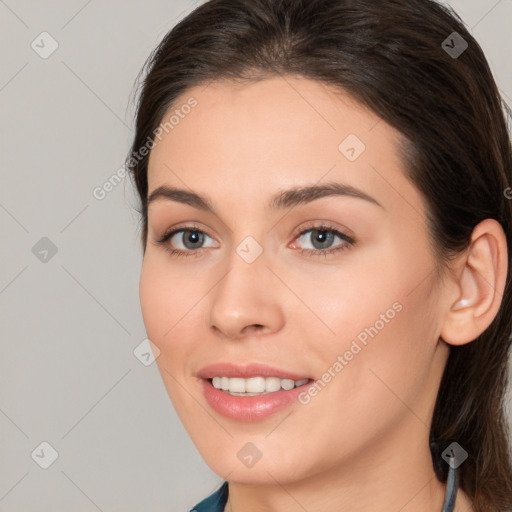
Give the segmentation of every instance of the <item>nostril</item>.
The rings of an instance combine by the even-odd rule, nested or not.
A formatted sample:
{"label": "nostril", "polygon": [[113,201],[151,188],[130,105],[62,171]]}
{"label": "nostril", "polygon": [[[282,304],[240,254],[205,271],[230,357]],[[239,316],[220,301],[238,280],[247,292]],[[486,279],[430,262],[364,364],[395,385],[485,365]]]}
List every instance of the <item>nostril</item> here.
{"label": "nostril", "polygon": [[264,326],[260,324],[253,324],[244,328],[244,331],[260,331],[264,329]]}

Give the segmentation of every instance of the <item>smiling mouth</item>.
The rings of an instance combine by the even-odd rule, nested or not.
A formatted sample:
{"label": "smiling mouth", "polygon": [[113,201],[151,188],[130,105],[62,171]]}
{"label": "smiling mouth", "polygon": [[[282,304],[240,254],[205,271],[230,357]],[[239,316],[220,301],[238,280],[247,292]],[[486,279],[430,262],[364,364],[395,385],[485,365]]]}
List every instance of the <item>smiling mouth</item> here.
{"label": "smiling mouth", "polygon": [[260,396],[270,394],[279,391],[288,391],[299,387],[306,386],[314,380],[312,379],[303,379],[295,381],[291,379],[283,379],[276,377],[269,377],[257,376],[248,378],[228,377],[222,377],[218,376],[206,380],[215,388],[231,396]]}

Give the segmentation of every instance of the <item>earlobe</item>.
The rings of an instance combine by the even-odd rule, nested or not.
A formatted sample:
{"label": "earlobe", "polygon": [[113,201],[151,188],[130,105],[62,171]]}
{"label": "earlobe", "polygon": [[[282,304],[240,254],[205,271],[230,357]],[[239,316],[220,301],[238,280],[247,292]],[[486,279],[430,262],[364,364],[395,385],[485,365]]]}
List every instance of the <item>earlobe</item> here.
{"label": "earlobe", "polygon": [[473,231],[471,244],[461,261],[457,272],[459,276],[455,283],[458,293],[456,300],[451,304],[445,316],[440,335],[443,340],[449,344],[456,345],[463,345],[476,339],[493,321],[501,305],[508,267],[506,238],[501,225],[493,219],[486,219],[477,225]]}

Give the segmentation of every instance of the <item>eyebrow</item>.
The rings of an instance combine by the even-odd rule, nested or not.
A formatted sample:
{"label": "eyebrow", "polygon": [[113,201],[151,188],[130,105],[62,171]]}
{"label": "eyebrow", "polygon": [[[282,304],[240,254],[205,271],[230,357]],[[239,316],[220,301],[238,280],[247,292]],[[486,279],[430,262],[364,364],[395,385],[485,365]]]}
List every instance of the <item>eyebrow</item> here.
{"label": "eyebrow", "polygon": [[[346,184],[334,182],[330,182],[324,184],[309,186],[298,187],[281,191],[274,195],[271,199],[267,207],[270,210],[279,210],[303,204],[306,204],[321,198],[331,196],[347,196],[361,199],[385,209],[375,198],[356,188]],[[209,199],[194,192],[183,189],[163,185],[156,188],[149,196],[147,202],[147,206],[157,200],[164,199],[179,202],[210,213],[215,213],[213,205]]]}

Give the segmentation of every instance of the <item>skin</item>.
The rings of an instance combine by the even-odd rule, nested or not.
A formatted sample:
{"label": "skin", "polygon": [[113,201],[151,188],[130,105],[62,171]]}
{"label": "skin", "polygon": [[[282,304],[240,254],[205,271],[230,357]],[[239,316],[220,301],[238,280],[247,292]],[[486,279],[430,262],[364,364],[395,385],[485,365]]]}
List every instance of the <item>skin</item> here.
{"label": "skin", "polygon": [[[440,381],[451,346],[471,342],[491,323],[499,308],[507,269],[505,236],[498,222],[488,219],[475,227],[471,247],[453,262],[450,273],[441,279],[434,271],[435,262],[426,231],[425,204],[417,188],[405,178],[399,151],[400,133],[347,95],[305,78],[279,77],[243,84],[220,81],[186,91],[170,111],[194,96],[199,105],[157,143],[150,155],[148,175],[149,193],[161,185],[177,186],[207,196],[215,208],[215,215],[166,198],[151,203],[148,213],[148,239],[140,280],[140,302],[148,336],[161,352],[156,361],[177,414],[207,465],[230,484],[226,511],[350,512],[429,512],[441,510],[446,487],[435,478],[428,443],[429,426]],[[202,394],[197,372],[207,364],[222,361],[266,363],[319,379],[365,328],[372,326],[396,301],[403,307],[306,406],[298,403],[263,420],[250,423],[227,419],[211,409]],[[383,207],[354,197],[331,196],[273,213],[265,207],[273,194],[287,188],[327,182],[345,182],[374,197]],[[322,221],[357,240],[352,247],[336,236],[325,250],[346,244],[344,250],[317,257],[299,249],[318,249],[318,231],[299,236],[313,221]],[[207,234],[201,249],[186,249],[181,232],[164,246],[154,243],[167,229],[193,223]],[[237,254],[236,247],[249,235],[258,241],[264,252],[250,265]],[[350,133],[365,143],[367,149],[352,163],[337,148]],[[236,454],[249,441],[262,453],[261,459],[249,469]],[[459,489],[456,512],[471,511],[467,496]],[[198,252],[192,258],[170,255],[169,248]]]}

